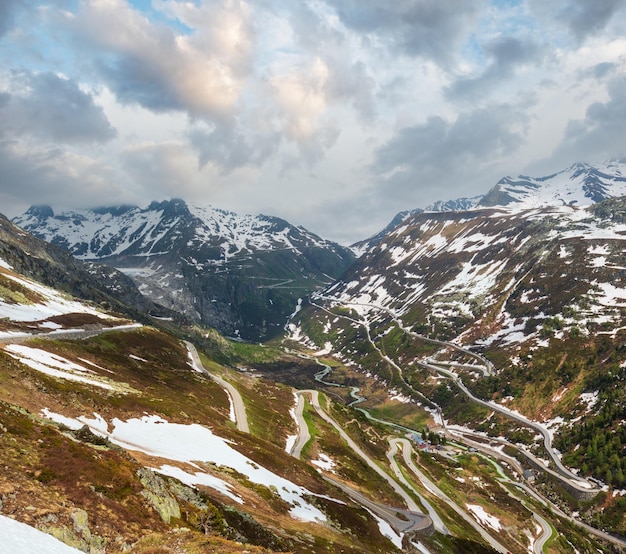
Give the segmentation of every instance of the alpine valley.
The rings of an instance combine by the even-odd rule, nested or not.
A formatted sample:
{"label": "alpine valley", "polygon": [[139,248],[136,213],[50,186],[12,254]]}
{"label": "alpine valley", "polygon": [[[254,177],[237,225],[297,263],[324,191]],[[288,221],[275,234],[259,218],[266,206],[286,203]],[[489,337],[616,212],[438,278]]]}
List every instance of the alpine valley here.
{"label": "alpine valley", "polygon": [[276,217],[258,216],[242,216],[222,210],[186,204],[182,199],[162,202],[154,202],[144,209],[133,206],[121,206],[55,214],[50,207],[34,207],[13,221],[35,235],[68,251],[79,260],[100,262],[117,268],[132,278],[147,297],[184,315],[194,321],[209,325],[228,335],[250,340],[269,339],[282,332],[287,316],[296,308],[297,299],[334,280],[355,260],[350,249],[320,238],[304,229],[295,227]]}
{"label": "alpine valley", "polygon": [[[41,552],[139,553],[146,554],[222,552],[367,553],[614,553],[626,550],[626,168],[626,160],[597,164],[579,163],[551,176],[504,178],[483,196],[444,201],[400,213],[385,230],[348,248],[270,216],[243,216],[178,200],[77,211],[35,206],[11,222],[0,216],[0,444],[4,469],[0,476],[0,537],[8,552],[20,552],[20,540],[55,546],[41,546]],[[30,525],[28,539],[13,524]]]}

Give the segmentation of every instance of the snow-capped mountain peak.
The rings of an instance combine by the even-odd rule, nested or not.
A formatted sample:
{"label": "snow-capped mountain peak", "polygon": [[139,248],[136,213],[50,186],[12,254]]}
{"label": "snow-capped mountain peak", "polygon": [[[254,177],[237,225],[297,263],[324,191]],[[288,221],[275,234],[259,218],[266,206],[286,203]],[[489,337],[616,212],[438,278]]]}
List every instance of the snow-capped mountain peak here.
{"label": "snow-capped mountain peak", "polygon": [[303,247],[329,248],[333,244],[301,228],[293,226],[278,217],[241,215],[207,205],[189,204],[181,200],[175,199],[170,201],[153,202],[145,208],[126,206],[55,212],[50,207],[44,206],[31,207],[25,214],[14,219],[18,225],[48,241],[62,246],[80,259],[95,259],[124,255],[152,255],[167,252],[184,234],[189,239],[185,246],[196,249],[210,243],[214,250],[219,248],[219,255],[213,256],[215,262],[223,261],[242,251],[288,249],[297,250]]}
{"label": "snow-capped mountain peak", "polygon": [[618,160],[614,160],[601,164],[593,164],[581,162],[572,165],[566,169],[548,176],[536,178],[522,175],[515,178],[507,177],[500,180],[478,203],[479,207],[509,206],[522,209],[535,208],[553,205],[574,205],[581,206],[593,204],[611,198],[626,195],[626,162]]}
{"label": "snow-capped mountain peak", "polygon": [[146,296],[195,320],[206,322],[226,333],[256,338],[267,333],[270,325],[279,330],[295,307],[298,297],[328,283],[339,275],[354,259],[353,251],[318,236],[277,217],[242,215],[207,205],[189,204],[180,199],[153,202],[145,208],[122,206],[85,210],[63,211],[55,214],[51,207],[34,207],[13,221],[19,226],[45,240],[63,248],[82,260],[98,260],[121,270],[134,280]]}

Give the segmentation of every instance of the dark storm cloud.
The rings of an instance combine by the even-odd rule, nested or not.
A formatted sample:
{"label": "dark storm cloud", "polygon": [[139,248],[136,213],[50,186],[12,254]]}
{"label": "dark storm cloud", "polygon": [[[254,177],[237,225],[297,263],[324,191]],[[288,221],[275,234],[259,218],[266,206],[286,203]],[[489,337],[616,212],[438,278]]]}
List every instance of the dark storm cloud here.
{"label": "dark storm cloud", "polygon": [[372,34],[387,42],[406,55],[428,58],[442,64],[448,64],[454,56],[456,49],[465,39],[484,2],[444,2],[437,0],[326,0],[328,4],[334,6],[341,21],[348,27],[362,33]]}
{"label": "dark storm cloud", "polygon": [[[430,117],[425,123],[400,130],[386,145],[378,149],[372,169],[381,179],[381,196],[389,196],[389,191],[411,198],[423,193],[426,198],[420,207],[441,197],[452,198],[459,193],[452,190],[456,184],[459,191],[467,188],[466,175],[480,175],[481,167],[487,167],[493,159],[513,153],[524,141],[523,133],[524,117],[519,109],[512,105],[504,104],[460,114],[455,121],[449,122],[438,116]],[[419,206],[408,203],[412,207]]]}
{"label": "dark storm cloud", "polygon": [[585,78],[589,77],[593,78],[597,80],[601,80],[609,76],[618,68],[617,64],[610,62],[603,62],[595,65],[581,72],[581,77]]}
{"label": "dark storm cloud", "polygon": [[561,11],[561,15],[568,26],[571,32],[580,43],[589,37],[604,29],[619,9],[620,10],[626,4],[624,0],[573,0]]}
{"label": "dark storm cloud", "polygon": [[22,0],[2,0],[0,3],[0,38],[12,29],[17,11],[25,6],[25,2]]}
{"label": "dark storm cloud", "polygon": [[551,20],[559,25],[563,25],[579,44],[585,42],[588,38],[596,36],[608,27],[613,19],[617,19],[618,12],[626,6],[626,0],[563,0],[546,2],[546,0],[529,0],[529,5],[533,13],[543,20]]}
{"label": "dark storm cloud", "polygon": [[521,134],[513,129],[518,118],[517,110],[512,105],[500,105],[460,114],[454,122],[448,122],[438,116],[432,116],[423,124],[402,129],[385,145],[377,151],[374,167],[379,174],[400,168],[417,168],[427,166],[446,168],[453,161],[483,160],[490,157],[509,153],[516,149],[522,142]]}
{"label": "dark storm cloud", "polygon": [[448,98],[456,100],[463,99],[474,99],[483,97],[514,75],[516,70],[531,63],[536,63],[540,61],[542,56],[542,48],[533,41],[509,36],[501,36],[487,43],[483,48],[484,54],[490,61],[483,73],[475,77],[459,79],[446,89],[446,94]]}
{"label": "dark storm cloud", "polygon": [[167,76],[150,64],[146,64],[144,60],[128,55],[128,56],[106,61],[97,61],[95,65],[100,75],[106,82],[122,104],[137,104],[156,112],[184,109],[184,105],[169,82]]}
{"label": "dark storm cloud", "polygon": [[33,74],[25,72],[13,74],[11,82],[11,94],[5,93],[0,102],[0,131],[9,132],[19,135],[30,135],[42,139],[70,143],[104,142],[114,137],[116,132],[107,119],[101,107],[96,105],[91,95],[81,90],[76,83],[52,73]]}
{"label": "dark storm cloud", "polygon": [[596,102],[587,107],[585,119],[571,120],[567,126],[564,139],[551,157],[553,163],[564,165],[577,161],[586,160],[606,160],[610,158],[626,156],[626,136],[623,131],[626,127],[626,76],[619,76],[610,80],[608,86],[609,100],[605,102]]}

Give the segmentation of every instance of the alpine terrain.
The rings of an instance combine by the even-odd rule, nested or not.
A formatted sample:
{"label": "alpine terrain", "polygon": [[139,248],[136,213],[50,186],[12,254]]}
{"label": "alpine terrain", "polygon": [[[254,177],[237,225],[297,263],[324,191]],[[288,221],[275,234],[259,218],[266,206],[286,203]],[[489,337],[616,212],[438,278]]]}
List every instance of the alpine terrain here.
{"label": "alpine terrain", "polygon": [[13,221],[24,229],[49,242],[65,249],[80,260],[97,261],[119,269],[134,280],[148,298],[178,312],[195,321],[209,325],[228,335],[253,340],[272,338],[281,332],[298,299],[337,278],[355,258],[352,251],[275,217],[261,216],[243,216],[210,207],[188,204],[181,200],[154,202],[144,209],[132,205],[56,213],[46,206],[33,207]]}
{"label": "alpine terrain", "polygon": [[[313,296],[291,324],[292,336],[304,344],[334,352],[335,357],[365,376],[374,378],[403,398],[408,405],[377,404],[373,397],[358,405],[412,429],[421,425],[430,433],[461,441],[515,469],[526,484],[530,478],[543,503],[586,524],[618,534],[626,534],[624,490],[626,395],[623,385],[626,374],[626,258],[623,251],[626,238],[626,163],[617,161],[602,165],[578,164],[546,178],[505,178],[468,210],[406,212],[393,229],[359,246],[366,251],[336,283]],[[460,504],[468,504],[476,494],[476,486],[456,483],[457,463],[450,463],[443,481]],[[554,542],[554,551],[579,552],[583,546],[563,536]]]}
{"label": "alpine terrain", "polygon": [[601,164],[578,164],[545,178],[505,178],[482,197],[448,201],[400,213],[384,231],[347,249],[272,217],[241,216],[176,200],[149,205],[54,213],[50,207],[33,207],[12,222],[0,217],[0,441],[4,469],[0,477],[0,533],[3,543],[19,552],[19,540],[69,552],[162,554],[220,552],[366,553],[617,553],[626,550],[626,255],[626,162]]}

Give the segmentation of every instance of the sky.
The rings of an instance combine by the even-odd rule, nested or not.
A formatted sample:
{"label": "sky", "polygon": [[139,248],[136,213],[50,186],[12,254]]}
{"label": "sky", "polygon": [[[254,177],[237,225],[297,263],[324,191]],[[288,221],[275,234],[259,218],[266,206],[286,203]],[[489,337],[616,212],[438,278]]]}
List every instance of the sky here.
{"label": "sky", "polygon": [[179,198],[240,213],[275,215],[341,244],[350,244],[378,232],[400,211],[425,207],[435,201],[483,195],[504,176],[523,174],[538,177],[561,170],[578,161],[599,162],[626,157],[626,0],[0,0],[0,212],[11,218],[33,205],[50,205],[57,210],[130,204],[146,206],[152,201]]}

